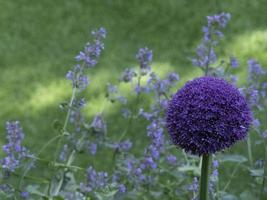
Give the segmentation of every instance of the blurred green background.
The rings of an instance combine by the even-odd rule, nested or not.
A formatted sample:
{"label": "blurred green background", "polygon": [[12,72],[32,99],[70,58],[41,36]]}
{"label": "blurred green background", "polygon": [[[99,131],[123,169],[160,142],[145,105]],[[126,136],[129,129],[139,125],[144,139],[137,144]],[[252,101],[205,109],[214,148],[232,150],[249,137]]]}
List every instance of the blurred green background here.
{"label": "blurred green background", "polygon": [[[105,43],[105,50],[98,65],[93,69],[89,73],[91,83],[86,93],[89,103],[85,112],[88,117],[92,117],[96,112],[100,112],[105,101],[105,90],[106,82],[116,81],[123,69],[127,67],[136,66],[135,54],[140,47],[147,46],[153,50],[154,56],[152,67],[161,74],[176,71],[181,77],[180,85],[189,79],[201,74],[200,70],[192,66],[189,58],[193,56],[194,51],[202,36],[201,28],[206,22],[206,16],[224,11],[231,13],[232,18],[225,32],[225,37],[218,49],[221,59],[233,55],[238,57],[241,65],[236,71],[239,77],[239,84],[244,83],[247,69],[246,60],[252,57],[258,60],[263,66],[267,66],[267,0],[241,0],[237,1],[203,0],[136,0],[132,1],[120,0],[52,0],[39,1],[33,0],[0,0],[0,119],[0,144],[4,144],[5,121],[15,119],[20,120],[27,138],[26,143],[34,153],[41,145],[55,134],[51,125],[54,119],[66,116],[58,108],[59,103],[68,99],[71,93],[70,83],[65,80],[65,74],[75,63],[74,58],[90,38],[89,34],[91,29],[102,26],[106,28],[108,34]],[[112,124],[113,129],[119,130],[121,123],[117,122],[118,110],[109,106],[105,111],[108,123]],[[136,127],[134,132],[137,144],[141,141],[137,130],[141,127]]]}

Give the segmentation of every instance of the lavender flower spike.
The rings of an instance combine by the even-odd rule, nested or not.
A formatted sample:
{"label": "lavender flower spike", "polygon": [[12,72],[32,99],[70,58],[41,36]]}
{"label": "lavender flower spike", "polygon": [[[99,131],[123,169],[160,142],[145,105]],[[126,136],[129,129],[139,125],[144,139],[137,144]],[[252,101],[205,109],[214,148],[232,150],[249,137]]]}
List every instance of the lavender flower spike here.
{"label": "lavender flower spike", "polygon": [[196,155],[211,154],[229,147],[238,141],[246,137],[250,125],[252,121],[252,114],[245,99],[238,90],[234,86],[222,79],[208,76],[204,77],[200,77],[186,83],[184,87],[177,92],[169,103],[167,111],[166,123],[172,142],[186,151]]}
{"label": "lavender flower spike", "polygon": [[8,141],[8,143],[3,146],[3,151],[5,152],[6,156],[0,162],[2,166],[2,168],[8,171],[14,172],[19,166],[21,161],[28,155],[28,152],[26,148],[21,145],[22,141],[24,138],[24,134],[22,131],[22,127],[21,129],[20,124],[17,120],[12,122],[7,122],[6,125],[7,135],[6,137]]}

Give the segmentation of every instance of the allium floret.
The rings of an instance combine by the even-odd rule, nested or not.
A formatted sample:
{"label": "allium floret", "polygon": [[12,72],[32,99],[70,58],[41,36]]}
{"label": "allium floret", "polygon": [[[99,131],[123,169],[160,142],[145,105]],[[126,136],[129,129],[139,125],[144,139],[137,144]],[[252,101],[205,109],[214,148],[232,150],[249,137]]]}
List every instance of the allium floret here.
{"label": "allium floret", "polygon": [[169,103],[167,110],[166,124],[172,141],[175,145],[179,146],[187,152],[197,155],[208,154],[217,152],[229,147],[238,141],[246,137],[250,125],[252,120],[252,114],[245,99],[238,90],[234,86],[222,79],[207,76],[205,77],[200,77],[186,83],[184,87],[177,92]]}

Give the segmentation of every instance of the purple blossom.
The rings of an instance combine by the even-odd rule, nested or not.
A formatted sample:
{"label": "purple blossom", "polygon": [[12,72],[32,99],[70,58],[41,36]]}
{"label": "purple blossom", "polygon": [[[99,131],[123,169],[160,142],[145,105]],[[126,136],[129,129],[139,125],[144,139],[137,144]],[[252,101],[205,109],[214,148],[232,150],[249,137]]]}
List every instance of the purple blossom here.
{"label": "purple blossom", "polygon": [[73,88],[79,88],[80,90],[84,90],[89,84],[89,80],[88,76],[84,74],[83,68],[79,65],[75,65],[72,70],[68,71],[66,75],[66,78],[71,81],[72,81]]}
{"label": "purple blossom", "polygon": [[90,143],[89,146],[89,152],[93,155],[95,155],[97,151],[97,144],[93,143]]}
{"label": "purple blossom", "polygon": [[175,82],[179,81],[179,75],[175,73],[170,73],[169,75],[168,73],[167,80],[171,83],[177,83]]}
{"label": "purple blossom", "polygon": [[93,67],[97,64],[97,60],[101,53],[104,48],[104,44],[102,43],[102,39],[104,39],[106,35],[106,32],[104,28],[100,28],[100,29],[92,31],[91,33],[94,38],[94,43],[87,43],[85,47],[84,46],[84,51],[82,51],[75,57],[78,62],[81,61],[83,61],[88,68],[92,68]]}
{"label": "purple blossom", "polygon": [[60,154],[59,159],[62,161],[66,161],[68,152],[69,151],[68,146],[66,143],[63,147],[63,149]]}
{"label": "purple blossom", "polygon": [[106,124],[101,114],[97,114],[94,118],[92,124],[91,123],[92,129],[93,127],[95,131],[98,132],[105,132],[106,130]]}
{"label": "purple blossom", "polygon": [[230,65],[232,68],[236,68],[240,65],[239,64],[238,60],[234,57],[230,57]]}
{"label": "purple blossom", "polygon": [[255,129],[258,129],[260,127],[260,123],[259,119],[253,119],[252,124]]}
{"label": "purple blossom", "polygon": [[139,49],[138,54],[137,52],[136,58],[138,59],[140,66],[141,70],[141,74],[144,75],[146,75],[150,70],[150,63],[152,62],[153,56],[152,50],[151,50],[146,47],[144,48]]}
{"label": "purple blossom", "polygon": [[191,185],[190,184],[188,190],[191,191],[195,192],[193,193],[198,193],[199,186],[199,182],[197,177],[194,177],[193,182]]}
{"label": "purple blossom", "polygon": [[252,120],[252,114],[245,99],[235,87],[222,79],[206,76],[208,77],[200,77],[186,83],[184,87],[176,92],[169,104],[167,111],[166,123],[171,139],[174,144],[183,148],[187,152],[198,155],[214,153],[229,147],[239,140],[245,138]]}
{"label": "purple blossom", "polygon": [[124,184],[120,184],[118,187],[119,192],[121,193],[125,193],[126,191],[126,186]]}
{"label": "purple blossom", "polygon": [[22,191],[20,194],[20,196],[24,199],[28,199],[30,195],[28,191]]}
{"label": "purple blossom", "polygon": [[0,162],[2,166],[3,169],[9,171],[13,172],[18,168],[21,163],[22,160],[26,158],[29,154],[27,149],[26,148],[22,146],[22,141],[24,138],[24,134],[21,127],[20,128],[20,123],[17,121],[13,121],[11,122],[7,122],[6,125],[6,129],[7,133],[6,137],[8,142],[7,144],[3,145],[3,150],[6,155]]}
{"label": "purple blossom", "polygon": [[99,189],[103,188],[107,185],[108,181],[108,174],[105,172],[96,172],[94,168],[91,166],[87,168],[87,179],[86,183],[82,183],[81,182],[80,187],[83,192],[90,192],[95,189]]}
{"label": "purple blossom", "polygon": [[253,81],[253,80],[257,81],[258,78],[263,75],[267,73],[266,72],[258,62],[253,59],[251,59],[247,61],[248,67],[248,80]]}
{"label": "purple blossom", "polygon": [[127,83],[127,82],[131,82],[133,78],[137,75],[135,71],[134,70],[130,68],[131,69],[126,68],[121,77],[121,80]]}
{"label": "purple blossom", "polygon": [[177,158],[173,155],[168,155],[166,158],[167,163],[171,165],[173,165],[177,164]]}
{"label": "purple blossom", "polygon": [[215,47],[218,43],[218,39],[222,38],[223,34],[221,30],[225,27],[227,23],[230,19],[230,14],[228,13],[220,13],[222,14],[217,14],[212,16],[208,16],[207,19],[207,25],[202,28],[202,30],[203,34],[204,34],[202,43],[197,47],[196,52],[196,57],[191,60],[193,65],[199,67],[203,69],[207,69],[210,65],[215,63],[217,60],[217,56],[215,51]]}
{"label": "purple blossom", "polygon": [[223,13],[212,15],[214,16],[207,16],[208,26],[211,26],[215,24],[216,25],[221,26],[219,27],[224,28],[230,19],[231,17],[232,16],[228,13],[227,13],[221,12]]}

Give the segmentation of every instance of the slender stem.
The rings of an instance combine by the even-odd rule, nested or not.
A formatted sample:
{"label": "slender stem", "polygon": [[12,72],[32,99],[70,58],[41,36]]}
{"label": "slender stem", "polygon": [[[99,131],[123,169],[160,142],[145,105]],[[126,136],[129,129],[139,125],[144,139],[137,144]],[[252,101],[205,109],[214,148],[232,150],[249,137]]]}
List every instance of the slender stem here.
{"label": "slender stem", "polygon": [[[31,160],[27,166],[20,179],[18,183],[18,187],[20,190],[24,179],[29,171],[35,159],[33,160]],[[38,157],[45,149],[55,141],[61,137],[63,136],[61,135],[57,135],[59,136],[56,136],[52,138],[46,143],[45,144],[34,157]]]}
{"label": "slender stem", "polygon": [[[119,143],[122,142],[122,141],[126,135],[128,131],[131,126],[133,119],[135,115],[138,111],[136,111],[134,110],[129,119],[127,125],[122,134],[120,138],[119,139]],[[140,92],[138,92],[136,99],[136,104],[135,102],[136,108],[138,108],[138,106],[140,99]],[[137,82],[137,86],[140,87],[141,83],[141,72],[139,72],[139,74]],[[118,152],[118,149],[116,148],[113,154],[113,159],[114,161]]]}
{"label": "slender stem", "polygon": [[185,158],[187,166],[188,164],[189,166],[189,160],[187,155],[185,151],[186,150],[182,150],[182,152]]}
{"label": "slender stem", "polygon": [[[69,121],[71,110],[71,109],[73,105],[74,100],[76,95],[77,89],[75,86],[72,91],[72,95],[68,106],[68,110],[64,123],[62,130],[62,134],[61,132],[60,135],[64,135],[66,131],[67,126]],[[58,160],[57,159],[57,155],[58,157],[60,147],[62,142],[62,138],[61,137],[57,144],[55,156],[54,161]]]}
{"label": "slender stem", "polygon": [[235,175],[236,171],[237,173],[238,168],[240,165],[240,163],[238,163],[234,169],[230,177],[223,190],[221,191],[225,192],[229,186],[232,180]]}
{"label": "slender stem", "polygon": [[206,154],[202,155],[202,165],[201,170],[200,187],[200,192],[199,194],[200,200],[208,200],[209,192],[208,194],[209,180],[209,171],[211,160],[211,156],[209,154]]}
{"label": "slender stem", "polygon": [[252,154],[251,141],[250,135],[248,135],[247,143],[248,157],[250,165],[250,167],[253,167],[253,158]]}
{"label": "slender stem", "polygon": [[265,200],[263,199],[267,197],[264,196],[264,190],[266,181],[267,165],[266,166],[267,158],[267,149],[266,142],[264,142],[265,156],[264,160],[264,164],[263,168],[264,166],[263,179],[261,189],[260,196],[260,200]]}

